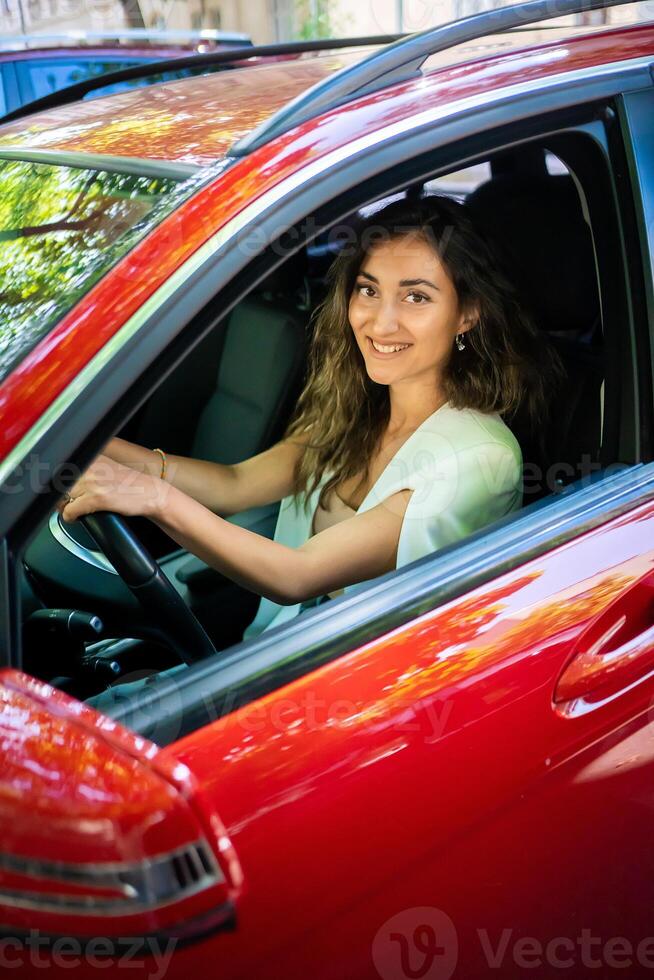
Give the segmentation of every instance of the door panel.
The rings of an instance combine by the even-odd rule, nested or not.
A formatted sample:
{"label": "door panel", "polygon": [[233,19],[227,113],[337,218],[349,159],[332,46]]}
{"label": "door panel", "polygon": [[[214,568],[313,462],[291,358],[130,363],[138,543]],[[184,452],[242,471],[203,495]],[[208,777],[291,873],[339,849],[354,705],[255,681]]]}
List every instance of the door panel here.
{"label": "door panel", "polygon": [[[573,959],[574,975],[601,975],[589,961],[627,955],[610,940],[623,936],[634,948],[650,935],[654,887],[651,835],[654,745],[649,724],[654,681],[649,677],[593,710],[576,714],[557,712],[553,702],[557,685],[586,629],[654,570],[654,502],[650,502],[453,601],[176,743],[169,750],[197,774],[224,818],[249,879],[236,934],[215,940],[223,976],[259,976],[274,956],[278,976],[408,976],[433,954],[433,972],[414,975],[471,977],[492,970],[503,977],[552,974],[556,959]],[[654,625],[654,607],[640,603],[639,624]],[[180,967],[201,954],[188,950],[174,959]]]}

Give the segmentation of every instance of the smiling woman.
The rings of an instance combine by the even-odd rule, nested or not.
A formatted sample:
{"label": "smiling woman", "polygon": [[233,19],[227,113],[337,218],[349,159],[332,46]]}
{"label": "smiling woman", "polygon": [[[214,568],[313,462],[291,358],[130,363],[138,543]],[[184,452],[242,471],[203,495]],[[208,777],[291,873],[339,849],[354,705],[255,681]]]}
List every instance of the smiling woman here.
{"label": "smiling woman", "polygon": [[[474,228],[462,207],[444,198],[430,198],[412,206],[400,201],[369,218],[358,230],[355,246],[342,251],[333,265],[329,293],[317,310],[307,381],[281,443],[234,466],[174,456],[114,439],[62,504],[62,515],[68,521],[99,510],[149,517],[176,542],[233,581],[262,597],[257,614],[245,631],[245,639],[288,620],[317,601],[346,592],[462,538],[521,505],[521,448],[502,418],[526,403],[533,417],[542,417],[546,389],[554,375],[555,361],[522,310],[511,285],[497,263],[491,246]],[[273,540],[224,520],[226,515],[281,500]]]}
{"label": "smiling woman", "polygon": [[[389,550],[375,575],[401,566],[460,539],[521,505],[521,450],[505,421],[520,407],[535,425],[542,422],[561,366],[525,311],[490,242],[476,228],[463,206],[446,197],[432,196],[413,203],[397,200],[363,220],[330,269],[330,290],[316,316],[308,379],[285,437],[305,439],[305,450],[295,461],[292,493],[282,502],[274,541],[318,552],[321,534],[339,534],[343,554],[352,555],[358,545],[354,529],[372,513],[386,516]],[[282,623],[311,602],[283,608],[264,598],[245,638]],[[341,582],[331,596],[361,587],[361,576]]]}
{"label": "smiling woman", "polygon": [[[373,214],[356,228],[354,243],[343,248],[330,270],[331,290],[317,313],[310,377],[286,436],[309,430],[312,436],[310,445],[297,467],[294,492],[313,489],[329,464],[334,468],[334,477],[324,485],[323,499],[337,485],[356,476],[379,449],[385,435],[410,431],[445,400],[458,409],[469,408],[510,419],[520,405],[535,426],[541,423],[560,371],[558,359],[523,308],[509,274],[501,267],[492,243],[476,227],[465,207],[446,197],[434,195],[413,203],[400,199]],[[388,353],[374,349],[380,346],[407,345],[404,351]]]}

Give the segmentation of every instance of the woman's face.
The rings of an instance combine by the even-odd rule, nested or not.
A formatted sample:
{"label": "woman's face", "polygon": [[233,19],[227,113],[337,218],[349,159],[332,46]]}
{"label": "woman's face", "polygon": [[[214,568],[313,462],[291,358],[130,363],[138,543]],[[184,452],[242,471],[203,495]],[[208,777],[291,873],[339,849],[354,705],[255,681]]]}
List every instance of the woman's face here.
{"label": "woman's face", "polygon": [[458,353],[454,348],[456,334],[466,332],[475,322],[476,317],[469,319],[460,308],[454,285],[434,249],[420,235],[408,235],[375,246],[369,250],[361,265],[349,303],[349,319],[371,380],[383,384],[392,384],[413,380],[434,384],[440,376],[450,357]]}

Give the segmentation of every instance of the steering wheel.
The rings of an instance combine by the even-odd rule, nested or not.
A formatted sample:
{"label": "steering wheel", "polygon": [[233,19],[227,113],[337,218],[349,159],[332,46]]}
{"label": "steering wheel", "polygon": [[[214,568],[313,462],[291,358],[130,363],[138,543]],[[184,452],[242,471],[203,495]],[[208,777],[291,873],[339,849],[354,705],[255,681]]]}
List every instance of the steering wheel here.
{"label": "steering wheel", "polygon": [[149,620],[157,624],[158,630],[165,635],[166,641],[183,661],[191,663],[216,654],[216,650],[205,630],[154,559],[119,515],[107,512],[98,512],[79,519],[125,584],[139,602]]}

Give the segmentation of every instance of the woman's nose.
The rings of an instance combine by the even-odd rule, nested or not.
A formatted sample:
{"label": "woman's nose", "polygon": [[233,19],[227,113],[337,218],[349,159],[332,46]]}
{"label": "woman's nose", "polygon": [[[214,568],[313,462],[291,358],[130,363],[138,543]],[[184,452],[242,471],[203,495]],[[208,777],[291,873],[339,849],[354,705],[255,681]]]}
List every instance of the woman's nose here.
{"label": "woman's nose", "polygon": [[389,301],[387,302],[381,302],[378,307],[376,313],[374,326],[377,333],[391,335],[397,331],[398,325],[398,311],[394,302]]}

